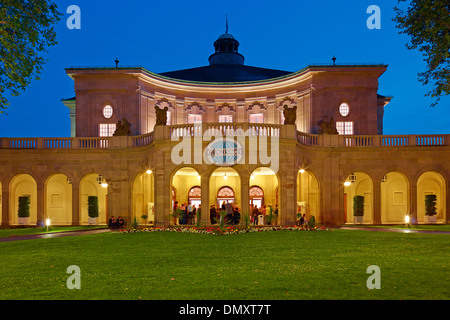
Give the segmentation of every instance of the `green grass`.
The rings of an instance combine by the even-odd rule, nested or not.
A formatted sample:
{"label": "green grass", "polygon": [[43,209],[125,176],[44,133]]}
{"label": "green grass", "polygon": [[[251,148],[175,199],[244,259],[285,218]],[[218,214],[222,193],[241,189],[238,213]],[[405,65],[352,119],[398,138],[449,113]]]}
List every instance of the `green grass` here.
{"label": "green grass", "polygon": [[[189,299],[259,300],[348,299],[388,299],[392,300],[409,299],[450,299],[450,235],[410,234],[348,230],[326,231],[276,231],[220,236],[167,232],[120,234],[113,233],[0,243],[0,299],[107,299],[159,299],[166,300]],[[81,271],[81,290],[70,290],[65,286],[69,276],[66,272],[69,265],[78,265]],[[369,276],[366,272],[369,265],[378,265],[381,271],[381,289],[368,290],[366,283]]]}

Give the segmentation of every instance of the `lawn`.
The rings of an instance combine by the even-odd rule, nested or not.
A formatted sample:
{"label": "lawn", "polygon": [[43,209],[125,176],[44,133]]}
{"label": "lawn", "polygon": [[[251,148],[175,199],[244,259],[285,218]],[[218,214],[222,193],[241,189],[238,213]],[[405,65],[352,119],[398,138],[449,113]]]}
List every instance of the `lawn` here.
{"label": "lawn", "polygon": [[[410,299],[450,299],[450,235],[409,234],[352,230],[332,230],[328,231],[270,231],[220,236],[169,232],[159,232],[122,234],[112,233],[0,243],[0,299],[43,299],[96,300],[150,299],[173,300],[181,299],[198,300],[247,300],[362,299],[387,299],[391,300]],[[67,268],[72,265],[79,266],[81,273],[81,289],[69,290],[66,285],[68,277]],[[381,289],[367,289],[366,282],[370,275],[366,271],[369,265],[377,265],[381,272]]]}

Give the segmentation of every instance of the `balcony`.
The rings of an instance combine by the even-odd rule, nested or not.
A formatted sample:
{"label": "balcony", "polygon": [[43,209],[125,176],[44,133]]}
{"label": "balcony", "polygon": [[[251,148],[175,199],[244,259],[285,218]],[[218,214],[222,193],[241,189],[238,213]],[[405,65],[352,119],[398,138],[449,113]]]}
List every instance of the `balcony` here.
{"label": "balcony", "polygon": [[300,132],[289,126],[270,124],[240,123],[203,123],[201,124],[185,124],[160,127],[156,130],[147,134],[136,136],[108,137],[94,137],[48,138],[0,138],[0,149],[45,149],[49,150],[62,149],[96,149],[100,150],[105,149],[132,148],[143,147],[149,145],[155,140],[170,140],[172,136],[176,138],[185,137],[224,135],[235,136],[244,135],[248,136],[277,137],[281,139],[296,139],[298,143],[305,146],[320,147],[347,147],[351,148],[358,147],[410,147],[421,146],[426,147],[449,146],[449,134],[433,135],[319,135]]}

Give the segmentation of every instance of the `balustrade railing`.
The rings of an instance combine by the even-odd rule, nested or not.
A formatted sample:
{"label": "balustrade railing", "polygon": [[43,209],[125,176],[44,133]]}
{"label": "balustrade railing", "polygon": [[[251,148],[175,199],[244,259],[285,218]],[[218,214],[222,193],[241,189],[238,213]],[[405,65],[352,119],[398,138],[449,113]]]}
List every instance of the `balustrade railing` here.
{"label": "balustrade railing", "polygon": [[269,137],[276,136],[280,137],[280,125],[272,124],[239,123],[200,123],[196,124],[188,124],[174,125],[170,126],[170,135],[174,137],[201,136],[199,135],[211,136],[219,134],[225,136],[243,135],[254,136],[265,136]]}
{"label": "balustrade railing", "polygon": [[[449,146],[449,135],[340,135],[336,136],[312,134],[296,131],[296,139],[302,145],[322,147],[378,147]],[[143,147],[151,144],[155,139],[155,132],[142,135],[129,137],[82,137],[60,138],[0,138],[0,149],[103,149]],[[237,136],[241,135],[275,137],[286,138],[282,132],[282,125],[270,124],[240,123],[203,123],[201,124],[185,124],[168,126],[163,129],[164,135],[159,135],[158,139],[169,139],[173,136],[177,137],[210,135]]]}

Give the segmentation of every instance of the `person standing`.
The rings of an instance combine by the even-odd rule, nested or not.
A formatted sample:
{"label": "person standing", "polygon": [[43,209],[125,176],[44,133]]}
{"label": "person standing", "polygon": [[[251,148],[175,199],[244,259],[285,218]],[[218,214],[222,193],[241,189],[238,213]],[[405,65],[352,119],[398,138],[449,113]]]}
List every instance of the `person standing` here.
{"label": "person standing", "polygon": [[216,212],[215,205],[211,205],[210,210],[210,223],[211,225],[215,223],[216,223]]}
{"label": "person standing", "polygon": [[266,205],[264,205],[261,210],[261,214],[263,215],[263,224],[267,223],[266,222]]}
{"label": "person standing", "polygon": [[253,220],[253,224],[256,225],[257,225],[258,221],[258,215],[259,211],[256,204],[255,204],[252,212]]}

